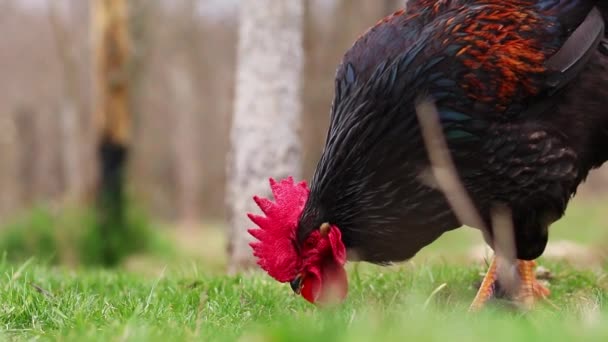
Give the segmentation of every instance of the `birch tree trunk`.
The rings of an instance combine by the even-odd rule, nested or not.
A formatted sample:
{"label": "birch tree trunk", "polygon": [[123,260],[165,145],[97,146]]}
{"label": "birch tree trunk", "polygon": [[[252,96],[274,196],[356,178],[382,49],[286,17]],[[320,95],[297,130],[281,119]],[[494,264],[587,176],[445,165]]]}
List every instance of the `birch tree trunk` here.
{"label": "birch tree trunk", "polygon": [[245,215],[249,212],[259,212],[252,199],[253,195],[269,196],[268,177],[282,178],[290,175],[299,180],[301,159],[299,136],[301,108],[301,71],[303,67],[302,31],[303,13],[303,1],[265,0],[242,0],[240,6],[240,21],[237,60],[236,95],[231,134],[232,151],[228,163],[229,170],[227,196],[230,223],[228,252],[229,256],[229,272],[234,272],[252,265],[253,257],[248,243],[252,240],[246,230],[253,225]]}

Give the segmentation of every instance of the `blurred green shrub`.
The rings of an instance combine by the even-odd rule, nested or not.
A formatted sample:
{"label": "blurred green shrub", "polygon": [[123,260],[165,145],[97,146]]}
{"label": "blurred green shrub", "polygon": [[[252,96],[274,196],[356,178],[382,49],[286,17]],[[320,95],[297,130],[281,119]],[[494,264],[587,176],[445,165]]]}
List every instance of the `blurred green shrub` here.
{"label": "blurred green shrub", "polygon": [[[0,226],[0,255],[5,255],[8,261],[21,262],[33,257],[50,264],[61,264],[75,266],[114,266],[119,264],[129,256],[136,254],[165,254],[170,253],[171,247],[158,229],[152,225],[144,212],[129,205],[126,212],[126,225],[120,230],[110,230],[104,234],[100,229],[96,217],[95,211],[89,208],[75,208],[55,210],[45,206],[39,206]],[[108,256],[108,249],[113,254]]]}

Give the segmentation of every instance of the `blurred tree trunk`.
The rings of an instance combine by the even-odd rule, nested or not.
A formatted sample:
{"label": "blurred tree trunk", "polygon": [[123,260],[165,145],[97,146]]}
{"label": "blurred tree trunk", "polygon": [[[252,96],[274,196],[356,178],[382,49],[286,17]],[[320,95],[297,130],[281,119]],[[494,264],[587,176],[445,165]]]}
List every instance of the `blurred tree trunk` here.
{"label": "blurred tree trunk", "polygon": [[[19,110],[14,111],[5,109],[0,109],[0,145],[0,189],[2,189],[0,193],[0,226],[4,223],[3,219],[13,214],[16,209],[22,204],[24,191],[26,187],[31,185],[31,178],[24,182],[20,182],[22,176],[21,171],[21,163],[23,159],[23,149],[21,143],[23,137],[19,135]],[[4,22],[10,17],[14,15],[15,9],[15,2],[11,0],[0,0],[0,21]]]}
{"label": "blurred tree trunk", "polygon": [[[129,0],[129,31],[132,51],[129,71],[130,83],[130,101],[133,123],[131,133],[129,168],[131,178],[130,187],[139,195],[138,204],[157,213],[166,217],[164,212],[160,208],[166,208],[170,197],[165,194],[154,194],[159,180],[151,178],[155,170],[155,165],[163,165],[168,164],[157,144],[149,143],[157,140],[157,133],[149,127],[159,120],[154,120],[158,112],[166,113],[159,102],[150,101],[157,98],[162,101],[165,97],[156,95],[163,92],[157,89],[167,82],[152,76],[165,69],[155,64],[155,51],[164,52],[168,50],[162,46],[158,46],[160,33],[166,29],[166,25],[160,24],[163,20],[160,2],[164,0]],[[150,207],[155,198],[161,198],[164,202],[154,208]],[[162,121],[159,125],[166,126]],[[166,65],[170,63],[162,63]]]}
{"label": "blurred tree trunk", "polygon": [[20,192],[19,185],[24,183],[18,182],[19,176],[19,152],[21,152],[17,140],[17,128],[14,114],[10,113],[0,113],[0,141],[0,189],[3,189],[0,193],[0,224],[3,224],[3,219],[19,206],[20,202],[19,193]]}
{"label": "blurred tree trunk", "polygon": [[176,112],[174,116],[173,151],[176,189],[175,197],[177,217],[181,227],[187,230],[194,228],[201,217],[201,203],[200,198],[204,177],[208,176],[210,167],[203,171],[201,166],[211,161],[203,158],[205,150],[216,148],[219,140],[206,140],[209,136],[214,137],[218,127],[212,123],[204,126],[200,124],[205,114],[200,107],[209,107],[219,99],[210,96],[213,90],[213,80],[207,65],[209,62],[203,53],[206,40],[201,39],[200,24],[197,9],[199,0],[182,0],[175,11],[180,19],[173,27],[172,62],[173,67],[169,70],[171,92],[173,96],[172,106]]}
{"label": "blurred tree trunk", "polygon": [[98,172],[97,205],[100,234],[104,258],[103,263],[110,265],[118,263],[116,246],[125,242],[117,238],[126,228],[125,206],[125,176],[130,139],[131,120],[128,65],[130,52],[130,42],[128,26],[127,0],[95,0],[92,9],[95,76],[95,90],[94,105],[98,130]]}
{"label": "blurred tree trunk", "polygon": [[182,63],[177,62],[172,72],[171,79],[175,109],[174,118],[175,122],[174,147],[176,178],[176,192],[178,219],[182,227],[188,229],[194,227],[199,218],[199,191],[201,187],[201,175],[199,155],[199,139],[200,127],[197,123],[196,103],[191,78]]}
{"label": "blurred tree trunk", "polygon": [[11,142],[12,149],[2,153],[6,154],[6,157],[15,156],[11,161],[0,165],[10,171],[13,178],[10,185],[4,186],[7,190],[3,190],[12,198],[12,203],[18,206],[11,206],[12,210],[33,205],[54,198],[61,193],[61,185],[60,164],[58,158],[59,149],[57,143],[58,137],[57,114],[52,111],[36,111],[28,105],[21,105],[15,110],[14,114],[7,116],[6,140]]}
{"label": "blurred tree trunk", "polygon": [[18,171],[17,183],[21,185],[19,195],[24,207],[30,205],[35,201],[37,193],[34,182],[38,159],[32,156],[37,156],[38,152],[36,144],[35,130],[36,114],[32,109],[25,107],[17,108],[15,115],[16,129],[16,135],[18,138],[18,151],[17,155]]}
{"label": "blurred tree trunk", "polygon": [[282,178],[289,175],[300,178],[300,146],[299,137],[301,102],[301,70],[303,66],[302,35],[303,5],[301,1],[265,0],[243,0],[240,5],[240,18],[235,105],[231,133],[232,152],[229,158],[228,199],[230,225],[228,250],[230,261],[229,272],[233,272],[252,265],[253,257],[248,243],[252,240],[246,230],[252,226],[245,214],[258,211],[252,199],[253,194],[269,196],[268,177]]}
{"label": "blurred tree trunk", "polygon": [[33,187],[36,192],[34,199],[38,201],[46,201],[60,195],[62,187],[61,166],[59,158],[60,154],[59,142],[60,138],[58,121],[59,117],[55,110],[42,110],[35,113],[33,132],[35,144],[35,154],[30,158],[35,158],[34,165],[34,172]]}
{"label": "blurred tree trunk", "polygon": [[[74,39],[70,35],[70,30],[60,16],[57,2],[50,1],[48,5],[49,22],[55,39],[56,50],[64,77],[63,82],[63,98],[59,111],[59,127],[60,133],[63,178],[65,183],[65,195],[68,200],[78,200],[84,195],[85,185],[85,179],[82,167],[82,147],[80,114],[85,110],[82,91],[79,85],[79,76],[80,70],[77,58],[73,52],[74,48]],[[70,2],[69,6],[74,6]]]}

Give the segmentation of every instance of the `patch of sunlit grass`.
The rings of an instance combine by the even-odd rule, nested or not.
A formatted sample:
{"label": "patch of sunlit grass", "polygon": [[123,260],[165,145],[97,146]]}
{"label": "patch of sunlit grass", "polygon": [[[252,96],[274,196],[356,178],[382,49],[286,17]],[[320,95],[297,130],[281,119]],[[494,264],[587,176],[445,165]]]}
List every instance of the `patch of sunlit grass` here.
{"label": "patch of sunlit grass", "polygon": [[458,266],[442,263],[407,264],[385,268],[361,264],[349,266],[350,282],[350,296],[342,306],[319,310],[293,294],[288,285],[277,283],[260,272],[233,277],[208,273],[196,267],[168,267],[152,277],[117,271],[90,270],[77,272],[42,266],[32,261],[19,266],[1,263],[0,300],[0,322],[2,338],[16,340],[31,339],[104,341],[111,340],[140,341],[168,340],[175,341],[186,340],[307,341],[313,339],[343,341],[388,340],[405,339],[419,341],[529,341],[605,340],[608,335],[608,280],[603,272],[579,271],[560,263],[546,263],[552,274],[550,282],[552,304],[542,303],[532,313],[522,314],[497,301],[480,314],[468,314],[467,308],[475,293],[475,286],[483,269],[482,265]]}

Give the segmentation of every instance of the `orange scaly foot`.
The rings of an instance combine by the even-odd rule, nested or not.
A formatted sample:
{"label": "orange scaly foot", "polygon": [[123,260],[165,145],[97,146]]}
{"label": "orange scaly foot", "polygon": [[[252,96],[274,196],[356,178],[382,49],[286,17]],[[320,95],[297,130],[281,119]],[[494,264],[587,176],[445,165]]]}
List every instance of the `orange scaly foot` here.
{"label": "orange scaly foot", "polygon": [[[537,299],[543,299],[550,295],[550,291],[536,280],[535,269],[536,261],[517,260],[517,271],[519,278],[514,293],[511,297],[514,301],[526,310],[532,308]],[[468,311],[479,311],[486,303],[490,299],[495,295],[495,287],[498,276],[498,262],[496,257],[493,257],[491,263],[474,300]]]}
{"label": "orange scaly foot", "polygon": [[521,282],[519,286],[519,291],[513,299],[525,309],[528,310],[532,308],[537,299],[544,299],[550,294],[549,290],[536,280],[536,275],[535,273],[536,261],[518,260],[518,271]]}

